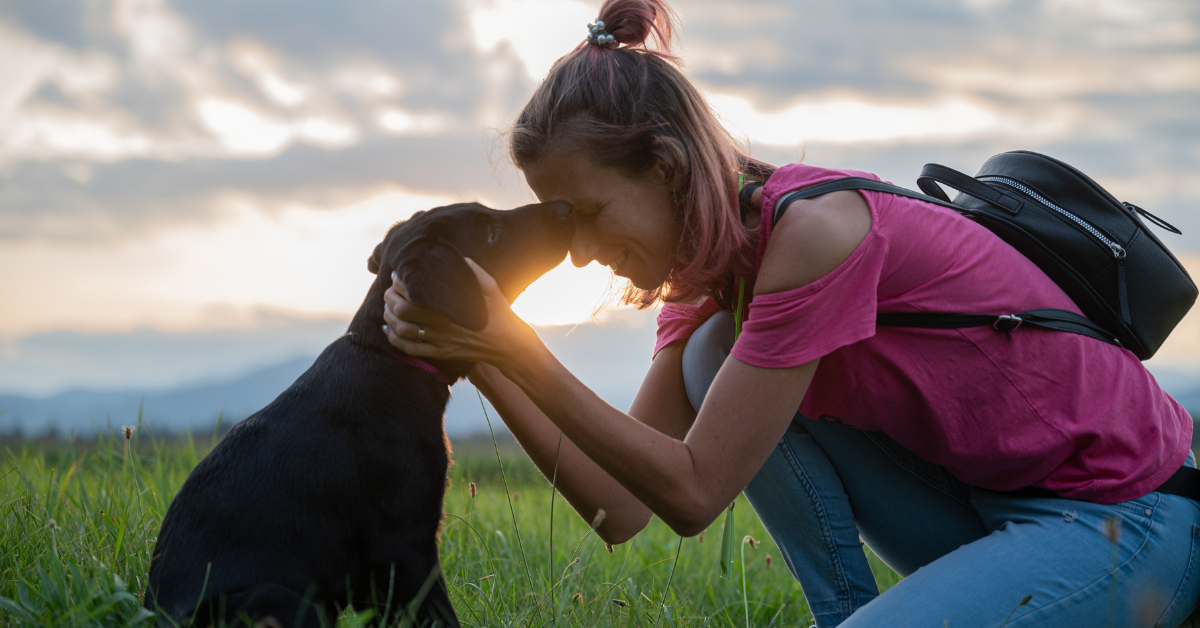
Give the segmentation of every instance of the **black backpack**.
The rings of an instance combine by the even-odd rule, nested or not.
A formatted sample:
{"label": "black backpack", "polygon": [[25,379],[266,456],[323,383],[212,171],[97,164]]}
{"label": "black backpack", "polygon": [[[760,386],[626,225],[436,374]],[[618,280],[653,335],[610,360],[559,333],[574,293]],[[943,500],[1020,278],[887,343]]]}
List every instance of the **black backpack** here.
{"label": "black backpack", "polygon": [[[1011,151],[990,157],[974,178],[939,164],[926,164],[917,182],[926,195],[872,179],[851,177],[829,181],[786,194],[777,201],[774,219],[777,223],[790,202],[839,190],[864,189],[901,195],[948,207],[988,228],[1031,260],[1067,293],[1087,318],[1062,309],[1043,308],[1016,313],[878,313],[877,325],[934,328],[954,328],[990,325],[1005,333],[1026,325],[1082,334],[1125,347],[1142,360],[1150,358],[1196,301],[1197,288],[1184,268],[1142,221],[1141,217],[1176,234],[1181,231],[1133,204],[1120,202],[1088,176],[1062,161],[1030,151]],[[937,183],[944,184],[961,192],[952,202]]]}
{"label": "black backpack", "polygon": [[[1127,348],[1144,361],[1153,355],[1197,299],[1197,288],[1182,265],[1147,228],[1140,217],[1179,235],[1181,231],[1133,204],[1119,202],[1088,176],[1061,161],[1031,151],[1014,151],[992,156],[974,178],[939,164],[926,164],[917,182],[926,195],[871,179],[851,177],[828,181],[784,195],[776,203],[774,219],[776,224],[791,201],[845,189],[867,189],[914,198],[951,208],[988,228],[1033,261],[1069,295],[1087,318],[1066,310],[1046,308],[1006,314],[917,313],[878,313],[876,325],[935,328],[989,326],[1006,333],[1025,325],[1081,334]],[[1154,491],[1182,496],[1200,503],[1200,470],[1184,466]],[[1048,489],[1030,486],[1009,493],[1025,497],[1060,497]],[[952,203],[937,183],[947,185],[961,192]]]}

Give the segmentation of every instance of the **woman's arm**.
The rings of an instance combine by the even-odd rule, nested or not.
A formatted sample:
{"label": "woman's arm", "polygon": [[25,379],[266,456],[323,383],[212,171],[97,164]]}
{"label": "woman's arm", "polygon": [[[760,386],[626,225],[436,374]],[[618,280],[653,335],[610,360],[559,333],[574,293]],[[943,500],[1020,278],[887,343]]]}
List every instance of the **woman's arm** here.
{"label": "woman's arm", "polygon": [[[600,508],[607,513],[597,532],[607,543],[623,543],[645,527],[651,516],[651,511],[578,448],[569,438],[563,437],[559,454],[559,435],[563,433],[529,398],[519,387],[487,363],[478,363],[469,378],[487,396],[523,448],[546,478],[554,478],[557,463],[557,488],[585,521],[592,522]],[[629,410],[629,415],[674,438],[683,439],[696,416],[686,397],[682,380],[682,343],[673,343],[657,354]]]}
{"label": "woman's arm", "polygon": [[760,369],[729,358],[721,369],[691,430],[683,437],[666,434],[615,409],[593,394],[547,351],[533,363],[506,370],[505,374],[518,385],[546,416],[550,416],[579,449],[678,533],[689,537],[705,529],[752,478],[785,431],[815,370],[815,363],[789,369]]}
{"label": "woman's arm", "polygon": [[[407,299],[403,284],[397,281],[387,293],[386,332],[392,345],[414,356],[489,362],[517,386],[581,451],[680,534],[691,535],[703,530],[748,483],[782,436],[815,373],[817,361],[789,368],[759,368],[730,357],[721,368],[693,425],[683,439],[659,431],[606,404],[560,364],[527,325],[513,314],[493,279],[472,262],[489,308],[489,322],[483,330],[471,331],[450,323],[444,316],[413,306]],[[839,192],[796,202],[775,228],[756,282],[755,295],[788,290],[820,278],[846,260],[870,230],[870,211],[861,196],[853,192]],[[426,328],[425,342],[415,342],[418,324]]]}

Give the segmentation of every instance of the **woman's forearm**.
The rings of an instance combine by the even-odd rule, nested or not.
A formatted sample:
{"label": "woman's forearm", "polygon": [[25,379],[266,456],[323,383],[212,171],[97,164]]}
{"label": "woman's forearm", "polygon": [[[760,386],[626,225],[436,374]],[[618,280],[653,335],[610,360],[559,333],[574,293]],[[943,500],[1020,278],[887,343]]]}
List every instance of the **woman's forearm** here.
{"label": "woman's forearm", "polygon": [[524,450],[547,479],[554,479],[558,490],[584,520],[591,523],[602,508],[606,515],[597,532],[605,541],[616,544],[624,542],[644,528],[651,516],[650,510],[588,457],[568,438],[562,436],[562,431],[544,415],[522,390],[493,367],[484,363],[478,363],[470,376],[470,381],[489,399]]}
{"label": "woman's forearm", "polygon": [[[547,351],[537,360],[530,360],[524,368],[513,369],[509,385],[518,386],[527,403],[532,404],[552,431],[555,447],[559,429],[565,434],[564,451],[569,438],[572,452],[588,462],[589,471],[605,475],[605,480],[613,482],[619,490],[659,515],[667,524],[680,533],[695,534],[704,528],[697,524],[705,518],[707,492],[703,490],[692,471],[693,463],[688,445],[612,407],[584,385]],[[563,480],[561,466],[558,479]]]}

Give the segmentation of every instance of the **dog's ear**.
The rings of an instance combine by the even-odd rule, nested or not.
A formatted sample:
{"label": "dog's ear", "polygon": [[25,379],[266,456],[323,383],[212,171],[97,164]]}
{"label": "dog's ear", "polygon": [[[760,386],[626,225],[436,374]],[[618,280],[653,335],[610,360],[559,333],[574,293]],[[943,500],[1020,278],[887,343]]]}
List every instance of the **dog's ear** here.
{"label": "dog's ear", "polygon": [[380,267],[384,245],[384,243],[382,242],[376,246],[372,254],[367,261],[367,269],[373,274],[378,274]]}
{"label": "dog's ear", "polygon": [[440,312],[460,326],[476,331],[483,329],[488,322],[488,314],[481,286],[472,270],[464,260],[462,254],[454,247],[430,237],[423,237],[406,245],[404,258],[395,270],[405,285],[412,303]]}

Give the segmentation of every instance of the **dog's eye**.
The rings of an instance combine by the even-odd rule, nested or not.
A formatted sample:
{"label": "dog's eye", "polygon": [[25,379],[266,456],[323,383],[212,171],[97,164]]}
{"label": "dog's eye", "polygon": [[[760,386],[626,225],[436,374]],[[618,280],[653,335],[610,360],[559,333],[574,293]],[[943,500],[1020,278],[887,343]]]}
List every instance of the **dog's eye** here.
{"label": "dog's eye", "polygon": [[498,229],[494,225],[490,224],[487,227],[487,244],[493,244],[498,238]]}

